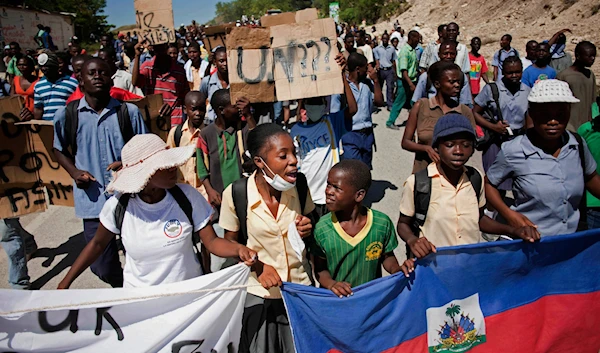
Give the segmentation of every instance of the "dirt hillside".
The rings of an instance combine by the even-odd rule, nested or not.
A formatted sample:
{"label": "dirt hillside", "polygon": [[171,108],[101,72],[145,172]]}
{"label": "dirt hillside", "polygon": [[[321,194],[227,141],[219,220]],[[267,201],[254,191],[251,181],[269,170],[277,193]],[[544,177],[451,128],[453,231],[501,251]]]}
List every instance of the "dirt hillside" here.
{"label": "dirt hillside", "polygon": [[[582,40],[588,40],[600,47],[600,0],[435,0],[408,0],[411,5],[408,11],[397,17],[402,27],[407,30],[419,25],[425,44],[437,38],[436,28],[440,23],[457,22],[460,26],[460,41],[468,45],[472,37],[479,36],[482,40],[482,53],[490,64],[494,52],[498,50],[500,37],[507,32],[513,36],[512,46],[525,56],[525,43],[531,39],[540,41],[550,39],[554,33],[563,28],[570,28],[573,34],[567,33],[567,51],[572,54],[576,44]],[[390,21],[376,24],[378,32],[391,28],[396,19]],[[597,78],[600,79],[600,58],[597,58],[593,70]]]}

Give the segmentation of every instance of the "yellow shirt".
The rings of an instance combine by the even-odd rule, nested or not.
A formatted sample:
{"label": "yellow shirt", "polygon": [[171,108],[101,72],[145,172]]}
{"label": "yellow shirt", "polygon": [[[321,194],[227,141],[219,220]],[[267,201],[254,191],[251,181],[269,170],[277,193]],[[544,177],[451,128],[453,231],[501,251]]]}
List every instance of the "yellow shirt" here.
{"label": "yellow shirt", "polygon": [[[195,153],[191,158],[186,161],[187,162],[178,168],[178,182],[188,184],[196,188],[208,201],[208,197],[205,188],[197,176],[196,161]],[[200,129],[197,129],[192,135],[187,120],[182,127],[182,133],[180,143],[180,147],[192,145],[197,146],[197,141],[200,135]],[[174,134],[177,127],[175,125],[169,132],[167,139],[167,145],[171,148],[175,148]]]}
{"label": "yellow shirt", "polygon": [[[292,247],[287,235],[289,225],[295,222],[296,217],[300,214],[300,202],[296,188],[282,192],[276,219],[274,217],[259,193],[255,181],[256,172],[249,177],[248,184],[248,198],[247,227],[248,237],[247,246],[258,253],[258,257],[260,261],[275,268],[283,281],[307,285],[311,285],[311,281],[303,266]],[[223,194],[219,221],[219,225],[226,230],[239,231],[239,221],[236,215],[232,195],[232,188],[230,184],[225,190]],[[248,284],[257,286],[248,287],[248,293],[268,299],[277,299],[282,297],[278,286],[267,290],[262,287],[258,281],[256,272],[252,272]],[[309,214],[315,207],[309,192],[303,214]]]}
{"label": "yellow shirt", "polygon": [[[464,172],[455,188],[446,178],[441,175],[435,163],[430,163],[427,168],[428,174],[431,179],[431,195],[429,207],[424,225],[420,228],[420,237],[425,237],[437,247],[451,246],[477,243],[482,241],[479,225],[479,209],[485,206],[486,202],[482,183],[479,201],[467,175]],[[414,192],[415,177],[413,173],[404,183],[402,197],[400,205],[400,212],[404,215],[411,217],[415,216]]]}

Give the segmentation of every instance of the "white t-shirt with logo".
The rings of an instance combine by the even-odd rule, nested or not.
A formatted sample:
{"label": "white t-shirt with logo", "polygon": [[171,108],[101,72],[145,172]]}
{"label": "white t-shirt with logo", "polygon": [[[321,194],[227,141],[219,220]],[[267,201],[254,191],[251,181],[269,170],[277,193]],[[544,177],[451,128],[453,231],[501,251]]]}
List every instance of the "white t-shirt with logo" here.
{"label": "white t-shirt with logo", "polygon": [[[193,249],[192,234],[192,227],[185,214],[171,194],[167,192],[165,197],[156,204],[148,204],[133,194],[130,199],[124,217],[121,232],[116,227],[114,215],[119,196],[112,196],[105,204],[100,215],[100,221],[105,228],[114,234],[121,234],[123,244],[126,251],[126,262],[124,268],[124,288],[144,287],[187,280],[202,275],[201,267]],[[205,227],[211,219],[213,210],[204,197],[192,186],[185,184],[178,184],[192,205],[195,232]]]}
{"label": "white t-shirt with logo", "polygon": [[305,175],[307,179],[307,183],[314,203],[323,206],[326,202],[325,192],[328,174],[332,166],[338,163],[340,159],[340,152],[339,150],[341,137],[346,132],[344,110],[341,111],[324,116],[319,122],[306,124],[298,123],[293,126],[290,133],[297,146],[297,153],[299,160],[299,171]]}

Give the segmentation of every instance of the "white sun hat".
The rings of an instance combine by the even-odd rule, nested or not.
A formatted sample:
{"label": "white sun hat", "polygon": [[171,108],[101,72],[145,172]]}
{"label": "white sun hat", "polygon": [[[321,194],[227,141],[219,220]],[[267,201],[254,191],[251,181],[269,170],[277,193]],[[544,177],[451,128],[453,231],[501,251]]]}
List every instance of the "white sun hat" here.
{"label": "white sun hat", "polygon": [[175,148],[169,148],[166,144],[159,136],[152,134],[140,134],[133,137],[122,149],[122,169],[115,173],[114,178],[105,189],[110,193],[118,192],[123,193],[137,193],[143,190],[156,171],[181,166],[192,156],[195,150],[195,146],[193,145]]}
{"label": "white sun hat", "polygon": [[581,102],[573,94],[567,82],[554,79],[548,79],[546,80],[541,80],[536,82],[531,91],[528,97],[528,101],[532,103],[548,103],[553,102],[576,103]]}

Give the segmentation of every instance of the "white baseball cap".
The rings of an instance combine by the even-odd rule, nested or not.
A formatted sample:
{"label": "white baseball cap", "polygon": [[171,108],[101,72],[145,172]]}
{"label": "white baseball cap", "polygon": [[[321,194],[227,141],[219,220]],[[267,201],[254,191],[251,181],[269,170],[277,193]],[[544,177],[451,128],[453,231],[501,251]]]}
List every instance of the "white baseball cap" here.
{"label": "white baseball cap", "polygon": [[548,103],[553,102],[576,103],[581,102],[573,94],[567,82],[554,79],[548,79],[546,80],[540,80],[536,82],[528,97],[528,101],[532,103]]}

